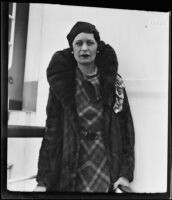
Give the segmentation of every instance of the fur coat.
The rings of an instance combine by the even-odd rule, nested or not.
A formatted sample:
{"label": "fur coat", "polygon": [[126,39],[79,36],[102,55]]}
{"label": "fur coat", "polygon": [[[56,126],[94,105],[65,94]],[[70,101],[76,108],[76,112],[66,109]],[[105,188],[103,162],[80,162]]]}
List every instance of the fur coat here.
{"label": "fur coat", "polygon": [[[46,186],[49,191],[75,191],[75,182],[76,172],[79,154],[79,136],[78,138],[79,129],[78,118],[75,103],[75,69],[77,64],[69,48],[61,51],[57,51],[52,58],[47,69],[47,78],[50,86],[47,106],[46,111],[47,113],[46,128],[42,142],[39,156],[37,180],[38,184]],[[116,113],[113,108],[116,100],[115,88],[117,71],[118,71],[118,63],[115,51],[111,46],[101,41],[100,48],[100,52],[96,58],[96,63],[98,67],[98,71],[100,76],[100,82],[103,100],[103,105],[104,111],[103,115],[104,119],[104,132],[103,137],[107,151],[110,168],[110,174],[111,182],[113,183],[121,176],[126,177],[129,181],[133,181],[134,161],[134,127],[127,96],[125,89],[123,90],[124,99],[121,111]]]}

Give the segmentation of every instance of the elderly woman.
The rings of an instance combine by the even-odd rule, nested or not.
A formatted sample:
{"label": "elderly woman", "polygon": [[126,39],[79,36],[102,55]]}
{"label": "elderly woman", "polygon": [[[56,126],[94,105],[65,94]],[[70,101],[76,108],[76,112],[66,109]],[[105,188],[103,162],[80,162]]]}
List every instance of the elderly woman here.
{"label": "elderly woman", "polygon": [[70,48],[58,51],[53,55],[47,70],[47,78],[50,86],[47,107],[47,113],[46,128],[41,147],[39,156],[37,180],[38,184],[35,191],[94,192],[110,192],[116,189],[119,185],[128,186],[133,179],[134,163],[134,131],[132,118],[128,101],[122,78],[118,73],[118,62],[114,49],[109,45],[100,40],[99,33],[94,25],[86,22],[77,22],[73,27],[67,36]]}

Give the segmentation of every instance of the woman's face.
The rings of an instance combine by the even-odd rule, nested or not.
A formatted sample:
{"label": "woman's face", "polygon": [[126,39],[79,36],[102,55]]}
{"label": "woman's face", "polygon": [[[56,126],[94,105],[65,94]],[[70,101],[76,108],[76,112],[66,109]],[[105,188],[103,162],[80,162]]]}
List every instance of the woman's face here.
{"label": "woman's face", "polygon": [[73,48],[73,53],[75,58],[77,62],[77,63],[81,64],[88,65],[92,63],[94,63],[96,57],[97,49],[98,45],[94,37],[94,34],[92,33],[79,33],[75,38],[72,44]]}

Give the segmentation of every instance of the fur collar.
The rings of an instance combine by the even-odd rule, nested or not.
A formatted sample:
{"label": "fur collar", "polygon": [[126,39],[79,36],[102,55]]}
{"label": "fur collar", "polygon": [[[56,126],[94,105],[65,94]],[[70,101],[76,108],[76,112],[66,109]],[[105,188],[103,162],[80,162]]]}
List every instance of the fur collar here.
{"label": "fur collar", "polygon": [[[75,92],[75,69],[77,65],[77,64],[71,52],[70,48],[68,48],[61,51],[57,51],[53,56],[47,69],[47,78],[50,85],[50,86],[55,94],[55,95],[61,102],[64,106],[70,106],[75,104],[75,98],[74,100]],[[103,100],[104,104],[110,105],[111,104],[113,99],[112,97],[114,92],[115,78],[117,73],[118,67],[118,63],[115,51],[114,50],[110,45],[106,44],[102,41],[101,40],[100,47],[100,52],[97,56],[96,58],[96,62],[100,76],[100,81],[102,92]]]}

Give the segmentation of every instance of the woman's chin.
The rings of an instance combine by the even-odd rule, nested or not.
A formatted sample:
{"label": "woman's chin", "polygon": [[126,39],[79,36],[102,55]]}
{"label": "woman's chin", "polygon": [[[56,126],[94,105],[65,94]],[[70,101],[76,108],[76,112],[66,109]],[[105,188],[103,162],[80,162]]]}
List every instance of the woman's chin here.
{"label": "woman's chin", "polygon": [[80,61],[79,64],[85,65],[89,65],[93,63],[93,62],[86,60],[84,61]]}

